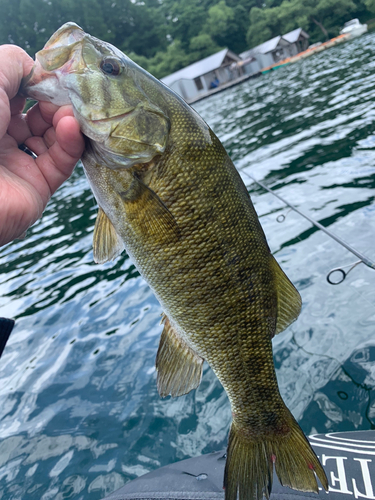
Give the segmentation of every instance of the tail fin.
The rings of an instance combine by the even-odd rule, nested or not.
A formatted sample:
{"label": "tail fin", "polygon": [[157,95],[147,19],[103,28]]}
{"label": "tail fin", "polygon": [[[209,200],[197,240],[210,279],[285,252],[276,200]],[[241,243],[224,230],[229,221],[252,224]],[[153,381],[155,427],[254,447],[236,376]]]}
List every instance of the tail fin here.
{"label": "tail fin", "polygon": [[271,492],[273,476],[273,470],[272,455],[269,451],[269,447],[267,441],[251,441],[242,435],[240,430],[232,422],[228,444],[226,465],[224,475],[225,500],[237,500],[237,492],[239,500],[262,500],[264,493],[268,500]]}
{"label": "tail fin", "polygon": [[318,493],[318,488],[315,473],[325,490],[328,491],[328,481],[324,470],[310,444],[296,421],[293,417],[291,433],[281,440],[275,452],[276,457],[275,464],[276,472],[281,484],[300,491],[309,491]]}
{"label": "tail fin", "polygon": [[315,475],[318,477],[323,487],[328,491],[328,483],[326,475],[318,459],[298,424],[290,413],[290,432],[286,435],[282,436],[267,434],[264,439],[251,440],[236,424],[232,423],[229,438],[226,464],[224,478],[225,500],[262,500],[264,494],[268,500],[271,492],[273,476],[273,466],[274,462],[277,475],[282,485],[301,491],[318,493],[318,486]]}

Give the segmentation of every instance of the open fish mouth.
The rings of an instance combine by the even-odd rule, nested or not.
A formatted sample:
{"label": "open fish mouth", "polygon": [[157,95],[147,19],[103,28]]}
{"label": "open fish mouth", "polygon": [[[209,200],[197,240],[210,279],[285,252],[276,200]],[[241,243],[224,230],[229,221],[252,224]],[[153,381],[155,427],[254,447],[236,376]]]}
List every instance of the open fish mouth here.
{"label": "open fish mouth", "polygon": [[68,46],[73,44],[81,40],[85,37],[86,33],[76,24],[72,22],[68,22],[58,29],[50,38],[45,45],[44,49],[48,49],[53,47]]}
{"label": "open fish mouth", "polygon": [[22,81],[20,90],[20,94],[39,99],[43,99],[43,94],[56,104],[61,105],[66,104],[69,102],[66,96],[64,98],[55,96],[56,81],[59,77],[56,71],[60,74],[79,73],[85,70],[84,60],[82,56],[82,41],[87,35],[79,26],[74,23],[66,23],[48,40],[43,49],[36,54],[35,59],[35,63],[30,73]]}

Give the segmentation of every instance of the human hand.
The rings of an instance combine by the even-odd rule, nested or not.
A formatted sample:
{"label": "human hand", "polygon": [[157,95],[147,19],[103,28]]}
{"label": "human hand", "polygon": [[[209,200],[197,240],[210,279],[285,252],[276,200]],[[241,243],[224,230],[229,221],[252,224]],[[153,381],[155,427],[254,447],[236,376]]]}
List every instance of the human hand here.
{"label": "human hand", "polygon": [[[0,49],[0,246],[22,236],[25,232],[42,214],[45,207],[51,196],[57,189],[71,174],[84,149],[84,140],[77,121],[74,117],[71,106],[58,106],[45,102],[39,102],[24,115],[22,113],[25,103],[25,99],[17,95],[22,78],[29,74],[34,62],[21,48],[13,45],[2,45]],[[34,158],[20,150],[17,145],[24,144],[38,156]]]}

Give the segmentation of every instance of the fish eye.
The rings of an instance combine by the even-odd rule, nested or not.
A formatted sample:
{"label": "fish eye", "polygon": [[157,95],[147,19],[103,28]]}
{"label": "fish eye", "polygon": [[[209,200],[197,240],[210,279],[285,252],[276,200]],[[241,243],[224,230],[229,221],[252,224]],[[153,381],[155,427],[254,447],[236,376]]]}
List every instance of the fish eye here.
{"label": "fish eye", "polygon": [[116,76],[120,74],[121,70],[121,67],[119,63],[116,59],[110,58],[106,58],[102,60],[100,64],[100,68],[104,74],[112,76]]}

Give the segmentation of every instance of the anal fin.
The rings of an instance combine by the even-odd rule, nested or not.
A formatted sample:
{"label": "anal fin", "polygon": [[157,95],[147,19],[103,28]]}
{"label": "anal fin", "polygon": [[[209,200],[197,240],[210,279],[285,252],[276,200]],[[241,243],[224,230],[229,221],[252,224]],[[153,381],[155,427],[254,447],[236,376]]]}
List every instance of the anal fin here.
{"label": "anal fin", "polygon": [[194,350],[189,347],[171,324],[167,317],[163,315],[164,328],[160,340],[156,361],[156,368],[158,372],[157,379],[157,386],[160,397],[165,397],[169,395],[175,397],[183,395],[198,387],[202,376],[203,358],[196,354]]}

